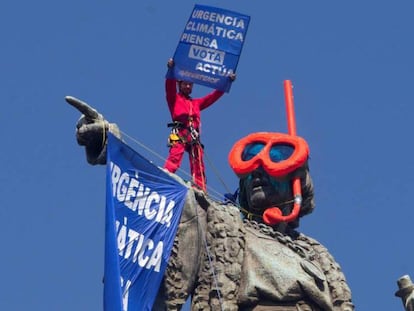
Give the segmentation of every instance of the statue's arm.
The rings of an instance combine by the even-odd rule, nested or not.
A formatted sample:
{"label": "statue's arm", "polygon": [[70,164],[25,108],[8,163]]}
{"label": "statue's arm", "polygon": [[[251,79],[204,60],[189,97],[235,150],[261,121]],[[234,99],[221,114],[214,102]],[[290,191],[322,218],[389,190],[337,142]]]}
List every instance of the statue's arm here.
{"label": "statue's arm", "polygon": [[118,127],[115,123],[111,123],[104,119],[104,117],[93,108],[84,102],[72,96],[66,96],[65,100],[71,105],[81,112],[82,114],[76,125],[76,137],[78,144],[85,147],[87,162],[92,165],[102,164],[101,165],[106,164],[107,137],[107,133],[110,132],[120,139],[120,132]]}

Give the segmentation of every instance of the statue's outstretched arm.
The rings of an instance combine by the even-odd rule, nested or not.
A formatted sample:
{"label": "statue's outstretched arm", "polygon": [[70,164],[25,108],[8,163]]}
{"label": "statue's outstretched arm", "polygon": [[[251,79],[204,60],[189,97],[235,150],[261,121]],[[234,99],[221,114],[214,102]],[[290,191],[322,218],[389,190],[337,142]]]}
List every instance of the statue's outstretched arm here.
{"label": "statue's outstretched arm", "polygon": [[76,127],[76,138],[79,145],[85,146],[87,161],[90,165],[106,164],[106,151],[107,135],[108,131],[120,138],[120,132],[118,126],[114,123],[110,123],[95,109],[90,106],[86,103],[72,96],[66,96],[65,99],[68,103],[74,107],[82,113],[82,115],[78,121]]}

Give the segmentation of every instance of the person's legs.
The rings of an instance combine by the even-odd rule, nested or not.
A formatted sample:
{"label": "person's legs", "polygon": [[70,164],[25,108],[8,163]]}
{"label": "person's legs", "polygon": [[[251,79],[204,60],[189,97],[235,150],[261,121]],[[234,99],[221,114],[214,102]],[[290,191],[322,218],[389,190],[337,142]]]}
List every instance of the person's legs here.
{"label": "person's legs", "polygon": [[178,142],[176,143],[170,147],[169,155],[164,166],[165,170],[166,169],[170,172],[175,173],[179,167],[180,167],[184,152],[185,152],[185,146],[182,142]]}
{"label": "person's legs", "polygon": [[203,157],[203,149],[201,145],[199,144],[193,144],[189,153],[190,161],[190,166],[193,182],[203,190],[206,191],[206,184],[205,169]]}

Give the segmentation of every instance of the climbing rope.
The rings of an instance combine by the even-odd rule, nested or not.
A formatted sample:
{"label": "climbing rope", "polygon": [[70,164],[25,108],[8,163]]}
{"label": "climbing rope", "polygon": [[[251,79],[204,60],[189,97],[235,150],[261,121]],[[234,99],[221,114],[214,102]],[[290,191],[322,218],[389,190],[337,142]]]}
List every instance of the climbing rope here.
{"label": "climbing rope", "polygon": [[[156,152],[135,138],[129,135],[125,131],[120,130],[122,136],[126,138],[150,154],[154,156],[158,159],[159,163],[165,163],[166,158]],[[219,180],[227,192],[230,193],[231,191],[225,183],[221,177],[218,171],[208,157],[206,152],[204,152],[204,156],[208,163],[207,163],[212,170],[217,179]],[[219,202],[223,200],[224,194],[219,191],[215,189],[210,186],[206,185],[206,187],[208,190],[208,196],[213,199]],[[193,182],[193,179],[191,174],[182,168],[178,168],[178,172],[183,176],[184,176]],[[159,168],[163,166],[163,164],[158,164]]]}
{"label": "climbing rope", "polygon": [[231,191],[228,187],[224,181],[221,177],[217,169],[213,164],[211,160],[209,158],[206,152],[204,150],[204,157],[207,161],[209,165],[212,169],[212,170],[217,178],[221,183],[225,189],[226,191],[226,192],[230,193]]}

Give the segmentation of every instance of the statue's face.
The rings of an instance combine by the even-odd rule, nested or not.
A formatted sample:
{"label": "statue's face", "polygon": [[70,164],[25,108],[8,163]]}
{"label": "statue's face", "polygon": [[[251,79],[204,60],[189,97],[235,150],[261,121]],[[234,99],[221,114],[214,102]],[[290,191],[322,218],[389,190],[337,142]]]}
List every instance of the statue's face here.
{"label": "statue's face", "polygon": [[283,201],[287,196],[290,192],[290,188],[288,182],[280,182],[271,177],[260,167],[255,170],[246,177],[244,185],[245,185],[246,197],[249,208],[258,211],[263,211],[269,207],[273,207],[283,202]]}

